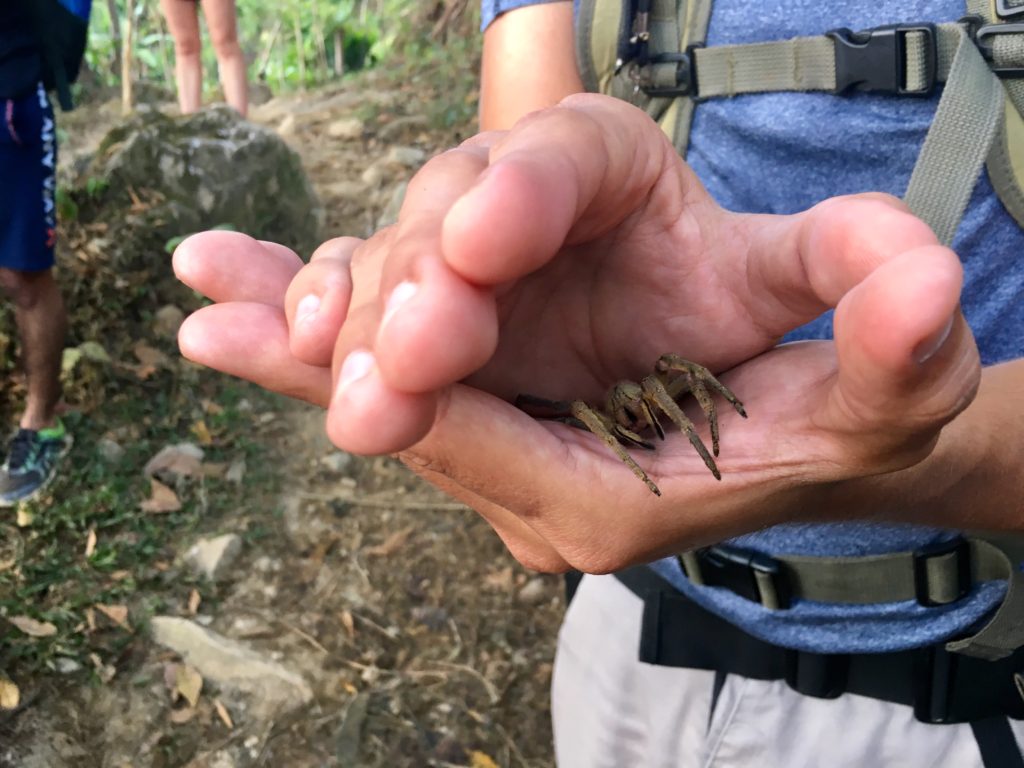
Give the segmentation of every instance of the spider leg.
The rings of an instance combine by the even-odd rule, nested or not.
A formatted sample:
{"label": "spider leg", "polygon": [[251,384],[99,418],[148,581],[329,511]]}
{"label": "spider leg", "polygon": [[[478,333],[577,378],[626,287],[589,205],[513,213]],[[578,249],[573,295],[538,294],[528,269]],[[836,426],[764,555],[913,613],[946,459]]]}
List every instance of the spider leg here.
{"label": "spider leg", "polygon": [[695,363],[690,362],[674,354],[665,354],[660,357],[656,363],[655,368],[658,373],[678,372],[685,375],[673,380],[669,386],[670,394],[677,396],[681,395],[684,390],[692,391],[693,381],[698,381],[714,390],[730,403],[741,416],[746,418],[747,414],[740,400],[706,368]]}
{"label": "spider leg", "polygon": [[[617,428],[604,417],[582,401],[574,401],[571,406],[572,415],[579,420],[595,435],[608,445],[616,454],[649,489],[657,496],[661,496],[661,492],[644,471],[626,451],[616,436]],[[634,434],[627,438],[632,442],[644,442]]]}
{"label": "spider leg", "polygon": [[543,418],[556,418],[569,417],[572,412],[572,404],[568,401],[562,401],[552,400],[528,394],[518,394],[514,402],[515,407],[534,417]]}
{"label": "spider leg", "polygon": [[669,393],[661,379],[656,375],[652,375],[645,378],[642,383],[645,396],[655,403],[680,429],[687,437],[708,468],[717,480],[721,480],[721,474],[713,458],[701,440],[695,429],[694,424],[685,415]]}

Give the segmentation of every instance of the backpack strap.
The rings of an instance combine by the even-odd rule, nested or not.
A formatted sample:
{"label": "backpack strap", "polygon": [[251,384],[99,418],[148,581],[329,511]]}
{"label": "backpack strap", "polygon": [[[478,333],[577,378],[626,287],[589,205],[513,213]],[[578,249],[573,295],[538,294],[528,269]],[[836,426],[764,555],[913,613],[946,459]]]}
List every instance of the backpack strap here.
{"label": "backpack strap", "polygon": [[983,534],[956,539],[914,551],[851,557],[820,557],[789,555],[767,556],[725,544],[684,553],[677,558],[688,579],[698,585],[724,587],[771,610],[786,610],[794,599],[857,605],[915,600],[923,606],[947,606],[965,598],[978,583],[998,580],[1007,583],[1007,593],[993,618],[975,634],[946,643],[946,650],[989,660],[1002,659],[1024,645],[1024,574],[1017,566],[1022,541],[1016,536],[1001,540]]}

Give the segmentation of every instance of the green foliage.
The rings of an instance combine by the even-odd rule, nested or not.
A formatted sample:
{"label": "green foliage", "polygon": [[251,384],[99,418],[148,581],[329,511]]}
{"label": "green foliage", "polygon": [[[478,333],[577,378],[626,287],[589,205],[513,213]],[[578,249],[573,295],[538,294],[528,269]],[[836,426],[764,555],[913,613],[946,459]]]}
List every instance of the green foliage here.
{"label": "green foliage", "polygon": [[[477,37],[478,0],[427,0],[237,0],[238,35],[253,80],[263,80],[276,90],[302,88],[340,77],[334,67],[340,57],[345,75],[398,57],[411,58]],[[173,88],[174,45],[156,0],[114,0],[117,19],[112,19],[107,2],[94,2],[86,61],[99,82],[111,88],[119,85],[121,75],[119,63],[122,30],[130,8],[133,25],[132,75],[136,83],[148,83],[169,89]],[[203,24],[203,48],[204,84],[206,90],[216,90],[216,59]],[[447,10],[454,23],[438,23]],[[452,1],[461,12],[450,14]]]}

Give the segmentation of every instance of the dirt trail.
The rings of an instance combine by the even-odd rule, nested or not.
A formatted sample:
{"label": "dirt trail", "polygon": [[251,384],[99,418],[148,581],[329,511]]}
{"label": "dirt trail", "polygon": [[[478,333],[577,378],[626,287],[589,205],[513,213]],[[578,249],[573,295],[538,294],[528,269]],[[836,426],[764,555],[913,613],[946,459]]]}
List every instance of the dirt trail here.
{"label": "dirt trail", "polygon": [[[48,681],[12,731],[21,741],[0,751],[0,765],[34,768],[145,766],[207,768],[338,766],[448,766],[542,768],[552,765],[548,697],[554,638],[563,608],[561,579],[529,573],[514,562],[489,527],[468,510],[439,494],[390,458],[359,458],[336,451],[325,439],[317,409],[281,400],[274,412],[259,414],[250,437],[267,444],[283,477],[280,498],[238,498],[238,514],[206,523],[210,532],[262,531],[249,537],[222,579],[203,591],[203,602],[191,619],[300,677],[312,695],[304,705],[273,708],[269,700],[208,681],[188,722],[178,722],[168,694],[167,670],[179,657],[142,638],[106,685]],[[325,235],[366,235],[393,216],[405,182],[429,155],[458,141],[460,129],[432,130],[425,105],[412,91],[387,90],[372,75],[354,85],[274,100],[253,109],[252,120],[274,127],[301,156],[326,209]],[[190,541],[175,544],[184,553]]]}

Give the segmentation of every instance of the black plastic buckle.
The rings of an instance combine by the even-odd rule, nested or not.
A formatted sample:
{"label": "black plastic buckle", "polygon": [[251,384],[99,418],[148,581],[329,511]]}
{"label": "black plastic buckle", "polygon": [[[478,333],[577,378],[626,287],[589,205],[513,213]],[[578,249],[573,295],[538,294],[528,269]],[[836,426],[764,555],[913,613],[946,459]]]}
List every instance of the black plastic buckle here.
{"label": "black plastic buckle", "polygon": [[815,654],[791,649],[787,651],[785,663],[785,679],[790,688],[803,695],[826,699],[836,699],[846,691],[850,659],[846,654]]}
{"label": "black plastic buckle", "polygon": [[699,100],[697,93],[696,59],[694,55],[694,49],[703,47],[702,43],[687,46],[685,52],[667,52],[654,55],[647,60],[647,65],[654,65],[670,63],[676,63],[675,86],[659,88],[652,85],[640,85],[641,90],[649,97],[668,97],[689,96],[695,100]]}
{"label": "black plastic buckle", "polygon": [[[1011,79],[1024,77],[1024,67],[1001,67],[991,65],[993,58],[992,44],[991,39],[997,36],[1007,34],[1019,34],[1024,35],[1024,23],[1007,23],[978,26],[972,30],[972,36],[983,57],[990,63],[990,68],[998,77]],[[1017,15],[1024,14],[1024,5],[1020,8],[1014,10]]]}
{"label": "black plastic buckle", "polygon": [[773,558],[759,553],[734,547],[720,545],[699,550],[679,558],[687,577],[696,584],[726,588],[744,598],[774,610],[787,609],[790,602],[790,591],[786,582],[782,564]]}
{"label": "black plastic buckle", "polygon": [[[914,582],[916,599],[921,606],[931,607],[945,605],[958,601],[970,592],[972,584],[969,543],[964,539],[959,537],[951,540],[920,549],[914,552],[913,561]],[[929,591],[928,568],[928,561],[942,556],[953,555],[956,571],[956,594],[946,599],[934,599]]]}
{"label": "black plastic buckle", "polygon": [[[832,93],[840,94],[853,87],[863,91],[877,91],[904,95],[925,96],[931,93],[937,81],[937,44],[934,24],[921,24],[885,26],[854,33],[846,28],[831,30],[825,34],[835,41],[836,86]],[[905,35],[912,32],[920,32],[926,35],[925,56],[925,81],[923,87],[916,89],[906,89],[906,53]]]}
{"label": "black plastic buckle", "polygon": [[958,661],[957,655],[947,651],[940,644],[921,649],[915,658],[914,681],[914,710],[915,718],[923,723],[938,724],[951,722],[954,683]]}
{"label": "black plastic buckle", "polygon": [[1010,6],[1009,0],[996,0],[996,15],[1000,18],[1006,19],[1024,16],[1024,4]]}

